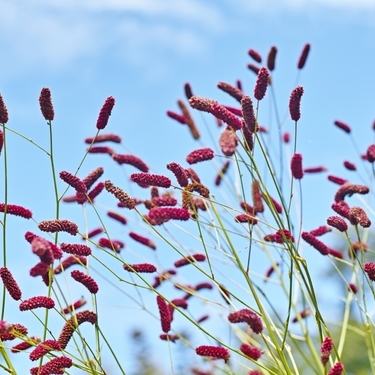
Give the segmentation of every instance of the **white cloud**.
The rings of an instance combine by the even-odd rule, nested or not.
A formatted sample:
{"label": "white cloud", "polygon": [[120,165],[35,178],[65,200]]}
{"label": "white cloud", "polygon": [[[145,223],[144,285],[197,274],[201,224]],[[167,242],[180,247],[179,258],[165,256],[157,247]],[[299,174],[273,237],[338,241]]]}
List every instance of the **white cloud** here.
{"label": "white cloud", "polygon": [[[144,0],[131,1],[110,0],[106,1],[90,0],[79,2],[71,0],[57,0],[52,2],[44,0],[10,2],[0,1],[0,39],[7,58],[0,63],[2,71],[14,69],[14,62],[18,62],[23,70],[67,68],[83,57],[96,58],[110,49],[112,53],[118,52],[126,61],[139,63],[148,51],[160,49],[174,55],[193,56],[204,51],[210,33],[220,32],[222,25],[222,18],[218,9],[190,0],[166,0],[162,1]],[[121,53],[124,48],[128,48],[127,53]]]}

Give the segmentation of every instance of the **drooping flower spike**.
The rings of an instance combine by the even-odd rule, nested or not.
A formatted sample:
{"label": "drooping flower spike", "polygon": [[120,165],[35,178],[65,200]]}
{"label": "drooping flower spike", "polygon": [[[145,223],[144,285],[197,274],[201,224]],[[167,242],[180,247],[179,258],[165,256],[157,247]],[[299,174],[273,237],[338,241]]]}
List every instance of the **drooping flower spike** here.
{"label": "drooping flower spike", "polygon": [[177,103],[181,110],[186,121],[186,123],[194,139],[197,140],[200,138],[200,135],[195,123],[192,117],[188,108],[182,100],[178,100]]}
{"label": "drooping flower spike", "polygon": [[113,154],[112,157],[118,164],[123,165],[121,164],[126,164],[131,165],[143,172],[146,173],[149,171],[149,168],[146,163],[145,163],[139,158],[133,155],[121,154]]}
{"label": "drooping flower spike", "polygon": [[170,162],[172,163],[167,164],[167,169],[169,169],[175,176],[177,180],[177,181],[181,187],[186,187],[188,184],[188,175],[185,169],[179,164],[175,162]]}
{"label": "drooping flower spike", "polygon": [[217,87],[228,94],[234,98],[238,101],[241,102],[241,100],[244,94],[243,94],[242,90],[239,89],[227,83],[223,82],[219,82],[217,85]]}
{"label": "drooping flower spike", "polygon": [[18,205],[10,204],[0,203],[0,212],[5,212],[5,210],[7,214],[9,214],[22,217],[26,219],[28,219],[32,218],[32,212],[29,210],[23,207]]}
{"label": "drooping flower spike", "polygon": [[92,294],[96,294],[99,290],[98,284],[96,282],[91,276],[86,274],[81,271],[77,270],[75,270],[71,272],[71,274],[72,278],[78,282],[84,285]]}
{"label": "drooping flower spike", "polygon": [[152,273],[156,272],[157,269],[154,265],[146,263],[142,263],[140,264],[124,264],[123,266],[124,270],[129,272],[146,273]]}
{"label": "drooping flower spike", "polygon": [[19,306],[20,311],[24,311],[31,310],[37,308],[43,308],[52,309],[55,305],[55,303],[53,299],[49,297],[43,296],[35,296],[23,301]]}

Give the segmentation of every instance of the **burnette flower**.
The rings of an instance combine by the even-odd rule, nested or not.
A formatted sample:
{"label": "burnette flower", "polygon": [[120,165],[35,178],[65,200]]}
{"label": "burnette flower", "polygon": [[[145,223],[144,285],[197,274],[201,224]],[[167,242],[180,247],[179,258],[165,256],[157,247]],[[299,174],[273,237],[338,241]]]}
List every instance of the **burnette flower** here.
{"label": "burnette flower", "polygon": [[303,87],[299,86],[292,91],[292,92],[290,96],[289,105],[289,109],[290,115],[293,121],[297,121],[299,120],[301,115],[300,112],[300,105],[302,96],[304,92],[304,91]]}
{"label": "burnette flower", "polygon": [[203,356],[208,357],[215,359],[222,359],[226,362],[229,360],[230,356],[230,352],[225,348],[217,346],[210,346],[204,345],[196,348],[196,352],[199,356]]}
{"label": "burnette flower", "polygon": [[53,121],[54,117],[54,111],[52,103],[51,94],[50,90],[47,88],[43,88],[41,91],[39,98],[39,102],[41,111],[44,118],[48,121]]}

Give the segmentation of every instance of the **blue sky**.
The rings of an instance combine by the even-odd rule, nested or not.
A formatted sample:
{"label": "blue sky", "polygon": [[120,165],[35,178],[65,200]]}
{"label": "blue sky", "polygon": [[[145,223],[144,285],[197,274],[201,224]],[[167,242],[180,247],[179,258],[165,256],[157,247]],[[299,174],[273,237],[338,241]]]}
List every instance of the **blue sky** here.
{"label": "blue sky", "polygon": [[[116,104],[106,131],[122,135],[124,147],[117,152],[133,153],[147,161],[153,172],[166,173],[165,165],[172,161],[183,162],[187,153],[199,146],[191,140],[185,128],[165,116],[167,110],[178,110],[176,100],[183,97],[183,84],[190,81],[194,93],[234,106],[236,102],[215,87],[219,81],[232,83],[241,78],[245,92],[252,95],[256,76],[245,67],[251,60],[246,51],[251,48],[258,50],[265,60],[271,46],[277,46],[278,52],[273,79],[280,115],[285,115],[290,93],[296,84],[298,57],[305,43],[311,43],[311,53],[297,83],[306,89],[302,101],[302,117],[299,123],[298,150],[304,155],[304,166],[327,165],[330,173],[348,178],[354,176],[341,165],[344,160],[359,162],[348,136],[333,126],[333,120],[341,120],[350,124],[360,149],[364,152],[373,139],[375,70],[375,43],[374,39],[375,3],[370,0],[321,0],[255,1],[223,0],[214,1],[172,0],[111,0],[107,1],[89,0],[77,3],[71,0],[11,2],[0,0],[0,91],[7,105],[10,119],[9,127],[44,146],[48,146],[48,129],[39,111],[38,98],[42,86],[50,88],[55,109],[54,133],[57,171],[75,171],[85,151],[84,138],[94,135],[97,115],[106,97],[115,96]],[[40,221],[53,217],[54,210],[49,160],[28,142],[8,133],[9,182],[12,187],[8,201],[24,205],[33,210],[35,220]],[[324,223],[336,188],[318,176],[307,176],[302,182],[305,189],[305,227],[310,230]],[[7,246],[22,250],[10,250],[9,264],[20,264],[15,273],[20,279],[20,284],[30,283],[29,295],[40,286],[24,272],[34,261],[22,236],[26,230],[36,230],[36,224],[19,224],[19,220],[10,220],[12,237]],[[81,169],[81,177],[102,164],[114,183],[132,189],[123,172],[103,155],[91,155]],[[275,127],[270,90],[262,104],[258,121],[268,127]],[[125,304],[114,303],[115,293],[111,290],[103,304],[113,314],[117,307],[126,316]],[[63,206],[63,215],[74,215],[83,222],[81,211]],[[208,132],[203,131],[202,143],[210,147]],[[292,132],[293,124],[288,118],[282,128]],[[114,227],[115,235],[128,236],[121,227]],[[103,212],[114,201],[107,198],[102,203]],[[194,112],[195,119],[204,128],[203,117]],[[117,339],[123,341],[125,323]],[[132,256],[137,256],[138,248],[134,247]],[[260,274],[268,267],[262,264]],[[317,210],[316,202],[323,206]]]}

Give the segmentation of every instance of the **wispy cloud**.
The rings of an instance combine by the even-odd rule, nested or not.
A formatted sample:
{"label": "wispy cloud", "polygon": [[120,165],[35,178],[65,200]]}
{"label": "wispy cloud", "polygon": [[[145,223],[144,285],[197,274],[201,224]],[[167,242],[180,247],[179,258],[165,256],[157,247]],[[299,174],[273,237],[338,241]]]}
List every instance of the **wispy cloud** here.
{"label": "wispy cloud", "polygon": [[2,70],[12,70],[16,63],[21,61],[23,70],[36,70],[41,66],[45,69],[66,69],[80,59],[87,57],[96,58],[108,52],[120,55],[126,61],[139,64],[147,55],[148,51],[160,49],[176,55],[191,56],[201,53],[206,49],[209,36],[213,33],[220,33],[223,26],[223,16],[215,6],[209,6],[193,0],[166,0],[162,1],[144,0],[110,0],[106,1],[92,0],[81,2],[70,0],[57,0],[52,2],[44,0],[10,2],[0,1],[0,38],[6,58],[0,62]]}

